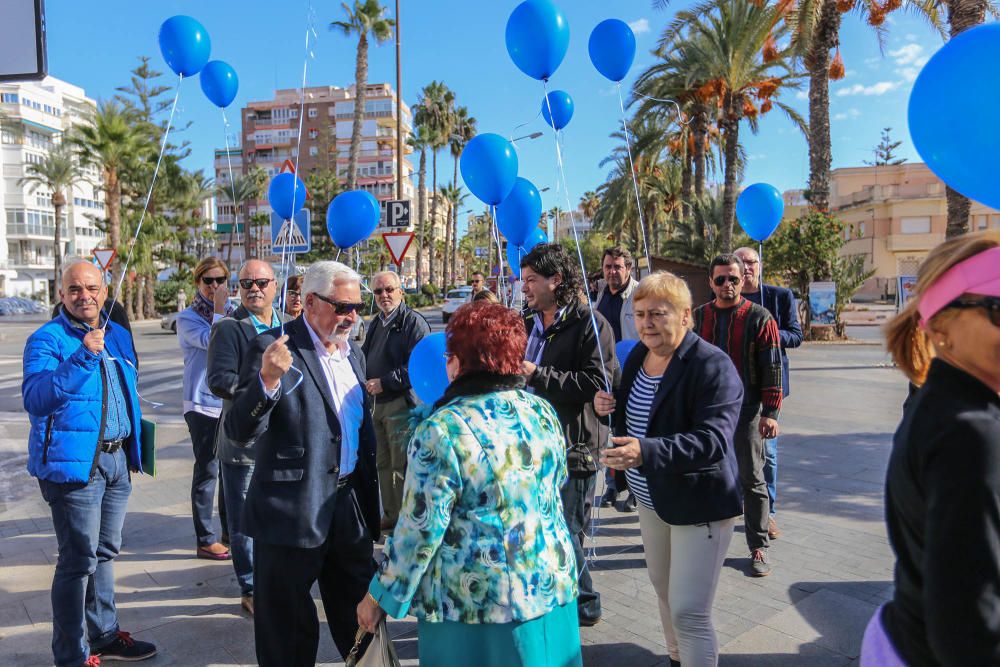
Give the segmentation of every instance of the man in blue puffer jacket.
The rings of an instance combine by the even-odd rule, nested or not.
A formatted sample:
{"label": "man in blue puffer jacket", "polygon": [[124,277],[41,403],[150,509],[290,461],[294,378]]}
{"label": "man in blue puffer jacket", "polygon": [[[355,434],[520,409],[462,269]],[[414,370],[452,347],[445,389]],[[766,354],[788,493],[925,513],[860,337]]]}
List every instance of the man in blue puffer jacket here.
{"label": "man in blue puffer jacket", "polygon": [[42,495],[50,507],[59,550],[51,594],[53,613],[53,654],[57,667],[76,667],[100,664],[100,660],[141,660],[156,654],[154,645],[133,639],[120,629],[114,599],[112,562],[119,552],[127,501],[131,491],[130,472],[141,472],[140,411],[136,386],[135,350],[128,332],[112,322],[102,328],[101,313],[108,292],[99,268],[83,260],[69,260],[64,270],[60,292],[62,307],[57,317],[38,328],[27,340],[23,361],[22,399],[30,420],[28,472],[37,477]]}

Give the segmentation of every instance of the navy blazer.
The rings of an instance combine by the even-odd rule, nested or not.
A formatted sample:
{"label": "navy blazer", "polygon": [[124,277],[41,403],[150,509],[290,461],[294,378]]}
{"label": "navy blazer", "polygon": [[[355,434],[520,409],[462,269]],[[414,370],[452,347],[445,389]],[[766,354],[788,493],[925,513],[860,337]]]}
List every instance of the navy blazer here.
{"label": "navy blazer", "polygon": [[[732,518],[742,513],[742,500],[733,437],[742,404],[743,386],[738,372],[727,354],[689,331],[675,352],[653,399],[645,437],[639,438],[643,464],[637,469],[645,478],[655,511],[664,522],[674,525],[690,525]],[[629,393],[649,349],[639,341],[625,360],[614,416],[616,435],[626,436],[626,409]]]}
{"label": "navy blazer", "polygon": [[764,295],[762,304],[761,291],[754,293],[743,293],[742,296],[755,303],[764,307],[774,318],[779,328],[782,366],[782,380],[783,396],[787,397],[790,393],[789,376],[789,364],[786,349],[799,347],[803,340],[803,333],[800,325],[795,297],[790,289],[766,284],[761,286]]}
{"label": "navy blazer", "polygon": [[[342,427],[336,416],[332,397],[311,337],[303,319],[299,318],[285,325],[293,366],[303,373],[301,384],[289,391],[298,380],[298,373],[290,370],[282,377],[279,395],[273,400],[265,394],[259,375],[264,349],[282,334],[278,327],[263,333],[252,341],[240,372],[240,380],[232,406],[224,420],[226,435],[235,443],[252,443],[256,451],[256,464],[245,502],[243,520],[246,534],[267,544],[304,548],[318,547],[326,541],[333,517],[338,489]],[[352,478],[364,522],[373,540],[378,540],[380,521],[375,439],[369,396],[364,391],[364,418],[360,425],[358,459]],[[356,343],[350,342],[350,358],[353,369],[362,387],[365,381],[364,357]]]}

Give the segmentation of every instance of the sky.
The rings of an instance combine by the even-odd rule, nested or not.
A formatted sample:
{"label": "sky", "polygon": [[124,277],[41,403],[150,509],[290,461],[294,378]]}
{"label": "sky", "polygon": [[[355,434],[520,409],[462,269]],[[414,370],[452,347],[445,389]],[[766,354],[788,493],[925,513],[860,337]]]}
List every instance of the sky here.
{"label": "sky", "polygon": [[[140,55],[148,55],[167,86],[178,81],[160,56],[157,40],[159,25],[174,14],[187,14],[201,21],[211,36],[212,58],[228,61],[240,75],[240,91],[230,110],[231,134],[238,134],[239,108],[252,100],[271,99],[274,89],[299,87],[306,64],[306,85],[349,86],[354,80],[356,41],[328,29],[329,23],[344,16],[339,2],[316,0],[211,0],[100,0],[47,0],[49,74],[84,88],[88,96],[99,100],[114,95],[116,86],[126,85]],[[549,191],[543,193],[544,208],[567,207],[567,192],[560,188],[553,135],[540,116],[543,84],[518,71],[506,52],[503,27],[517,0],[401,0],[404,101],[414,105],[422,87],[433,80],[444,81],[478,121],[479,132],[493,132],[510,137],[544,131],[543,137],[518,142],[519,174]],[[854,14],[845,15],[840,44],[847,71],[845,79],[831,83],[831,115],[834,168],[857,166],[870,159],[883,127],[891,127],[893,139],[902,141],[898,156],[919,161],[906,129],[906,105],[912,83],[924,62],[942,43],[941,37],[920,19],[897,11],[886,21],[887,36],[881,48],[873,30]],[[565,59],[550,81],[551,89],[567,90],[575,101],[575,115],[564,133],[565,174],[570,204],[575,207],[584,191],[597,189],[608,174],[599,164],[617,145],[609,135],[622,125],[616,87],[593,68],[586,49],[590,32],[603,18],[619,18],[632,25],[638,44],[636,60],[621,89],[626,96],[634,77],[656,61],[650,51],[675,12],[692,4],[681,0],[666,11],[653,10],[651,0],[561,0],[561,6],[570,25],[570,47]],[[804,187],[809,174],[806,137],[777,109],[763,118],[756,137],[743,125],[740,135],[750,159],[744,183],[769,182],[781,190]],[[226,132],[220,111],[204,97],[196,80],[185,80],[180,88],[177,123],[192,123],[184,135],[193,150],[185,166],[213,174],[213,150],[224,146]],[[369,82],[395,82],[395,54],[392,40],[369,51]],[[439,186],[452,180],[452,156],[443,150],[438,159]],[[807,117],[806,87],[783,98]],[[317,30],[311,57],[305,52],[305,36],[310,24]],[[481,208],[470,194],[466,206]]]}

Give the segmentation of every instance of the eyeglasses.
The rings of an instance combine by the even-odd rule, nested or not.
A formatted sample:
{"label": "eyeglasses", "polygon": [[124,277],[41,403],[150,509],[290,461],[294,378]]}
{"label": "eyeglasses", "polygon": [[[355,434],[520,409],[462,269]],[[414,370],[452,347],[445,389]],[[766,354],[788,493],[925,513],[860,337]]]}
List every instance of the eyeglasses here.
{"label": "eyeglasses", "polygon": [[388,295],[392,294],[396,291],[397,287],[393,287],[388,287],[380,288],[376,288],[372,291],[376,296],[380,296],[384,293]]}
{"label": "eyeglasses", "polygon": [[975,300],[956,300],[947,305],[948,308],[968,309],[971,308],[982,308],[987,311],[987,315],[994,326],[1000,327],[1000,297],[985,297]]}
{"label": "eyeglasses", "polygon": [[240,279],[239,283],[242,289],[250,290],[255,285],[261,290],[266,289],[269,284],[275,279],[259,278],[257,279]]}
{"label": "eyeglasses", "polygon": [[301,295],[299,291],[292,290],[288,290],[286,294],[286,297],[290,299],[291,298],[300,299]]}
{"label": "eyeglasses", "polygon": [[353,312],[358,312],[364,307],[364,303],[339,302],[321,295],[317,293],[313,293],[315,297],[329,304],[334,307],[334,310],[337,315],[347,315]]}
{"label": "eyeglasses", "polygon": [[727,281],[731,284],[734,285],[738,284],[741,280],[740,276],[731,275],[727,276],[716,276],[713,280],[714,285],[720,287],[724,285]]}
{"label": "eyeglasses", "polygon": [[215,277],[201,276],[201,282],[206,286],[214,284],[221,285],[225,283],[227,279],[226,277]]}

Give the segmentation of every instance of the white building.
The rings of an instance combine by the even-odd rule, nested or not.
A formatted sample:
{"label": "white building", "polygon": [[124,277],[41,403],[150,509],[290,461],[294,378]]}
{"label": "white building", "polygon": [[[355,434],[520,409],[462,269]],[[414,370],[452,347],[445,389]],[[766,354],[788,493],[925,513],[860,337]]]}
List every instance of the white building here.
{"label": "white building", "polygon": [[[47,76],[42,82],[0,82],[0,108],[3,130],[0,134],[0,174],[4,183],[0,193],[0,207],[4,212],[6,224],[0,238],[0,296],[39,296],[50,301],[55,295],[54,275],[54,211],[51,201],[52,193],[40,186],[32,192],[32,184],[19,185],[19,180],[26,175],[26,165],[40,163],[48,150],[73,124],[81,122],[96,104],[86,96],[83,89]],[[74,186],[72,193],[65,193],[67,200],[62,230],[63,255],[89,256],[94,248],[106,245],[104,233],[97,228],[94,219],[104,218],[104,200],[99,173],[93,166],[85,170],[86,180]]]}

